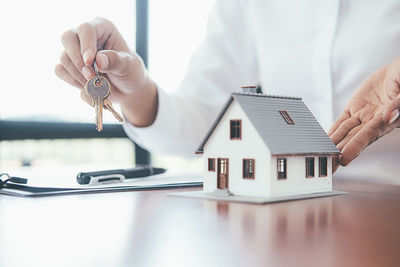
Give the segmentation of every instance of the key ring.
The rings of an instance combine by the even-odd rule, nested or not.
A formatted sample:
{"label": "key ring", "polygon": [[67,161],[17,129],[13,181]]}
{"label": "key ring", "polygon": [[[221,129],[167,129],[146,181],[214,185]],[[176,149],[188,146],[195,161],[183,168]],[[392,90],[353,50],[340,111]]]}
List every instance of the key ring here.
{"label": "key ring", "polygon": [[6,179],[3,181],[5,182],[10,178],[12,177],[7,173],[1,173],[0,176],[0,181],[4,175],[5,177],[6,175]]}
{"label": "key ring", "polygon": [[[0,176],[0,188],[1,190],[10,178],[10,175],[7,173],[1,173]],[[2,177],[3,178],[4,175],[6,177],[4,181],[3,181]]]}
{"label": "key ring", "polygon": [[[13,177],[11,176],[7,173],[1,173],[0,176],[0,189],[1,189],[9,182],[20,184],[27,184],[28,179],[19,177]],[[2,178],[4,175],[6,178],[3,182]]]}
{"label": "key ring", "polygon": [[94,61],[94,67],[96,78],[95,84],[96,83],[97,83],[101,82],[99,74],[97,65],[96,60],[95,58]]}

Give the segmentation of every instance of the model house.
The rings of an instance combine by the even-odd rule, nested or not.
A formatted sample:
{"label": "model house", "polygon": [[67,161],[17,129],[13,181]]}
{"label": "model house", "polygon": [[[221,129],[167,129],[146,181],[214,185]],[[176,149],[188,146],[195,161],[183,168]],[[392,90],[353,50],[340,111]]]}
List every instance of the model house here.
{"label": "model house", "polygon": [[273,96],[250,92],[246,93],[233,93],[199,147],[196,152],[204,155],[204,192],[227,192],[234,195],[244,196],[271,197],[332,191],[332,157],[339,152],[301,98]]}

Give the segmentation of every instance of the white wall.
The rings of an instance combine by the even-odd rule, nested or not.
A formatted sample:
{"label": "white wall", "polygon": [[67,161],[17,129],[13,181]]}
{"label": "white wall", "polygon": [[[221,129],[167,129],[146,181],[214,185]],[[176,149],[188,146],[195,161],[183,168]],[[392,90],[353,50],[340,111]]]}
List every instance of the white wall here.
{"label": "white wall", "polygon": [[[263,142],[245,114],[237,103],[233,101],[205,146],[203,155],[204,161],[204,186],[203,188],[205,192],[211,192],[217,189],[217,158],[229,158],[229,189],[232,193],[240,195],[269,196],[269,191],[270,159],[270,151]],[[255,158],[255,179],[242,179],[242,169],[243,165],[242,160],[245,158]],[[230,119],[242,119],[242,140],[230,140]],[[208,158],[215,158],[216,167],[214,172],[208,172]]]}
{"label": "white wall", "polygon": [[[319,177],[319,163],[318,156],[314,156],[315,168],[315,176],[312,178],[306,178],[305,156],[289,156],[283,157],[272,156],[271,161],[271,181],[270,185],[271,189],[271,196],[285,195],[302,193],[306,193],[326,191],[332,191],[332,156],[327,155],[328,164],[327,168],[328,174],[326,177]],[[287,179],[277,179],[277,158],[286,158],[287,162]]]}

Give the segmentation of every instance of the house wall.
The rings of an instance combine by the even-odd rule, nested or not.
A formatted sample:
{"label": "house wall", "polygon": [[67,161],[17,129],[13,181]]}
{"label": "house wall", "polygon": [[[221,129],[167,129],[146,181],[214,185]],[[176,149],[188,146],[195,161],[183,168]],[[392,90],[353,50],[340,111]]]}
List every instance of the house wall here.
{"label": "house wall", "polygon": [[[271,196],[318,192],[327,191],[332,191],[332,155],[314,155],[315,169],[315,176],[312,178],[306,178],[306,165],[305,160],[306,156],[272,156],[270,164],[271,176],[270,186],[271,190]],[[286,158],[287,162],[287,179],[277,179],[277,158]],[[318,156],[327,156],[328,160],[327,166],[328,174],[326,177],[319,177],[319,163]]]}
{"label": "house wall", "polygon": [[[269,177],[271,172],[270,167],[270,152],[241,108],[235,101],[233,101],[213,133],[204,147],[204,183],[203,190],[206,192],[211,192],[217,189],[217,158],[229,158],[229,179],[228,188],[232,193],[240,195],[263,196],[268,196],[270,192],[270,187]],[[230,119],[242,119],[242,140],[230,140]],[[255,179],[242,179],[243,165],[243,159],[255,159]],[[216,167],[214,172],[208,172],[208,158],[215,158],[215,163]]]}

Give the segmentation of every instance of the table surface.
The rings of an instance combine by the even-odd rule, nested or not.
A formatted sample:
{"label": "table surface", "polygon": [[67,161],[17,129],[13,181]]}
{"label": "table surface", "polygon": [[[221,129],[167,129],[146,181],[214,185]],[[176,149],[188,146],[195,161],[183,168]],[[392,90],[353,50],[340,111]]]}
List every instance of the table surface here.
{"label": "table surface", "polygon": [[191,266],[389,266],[400,266],[400,186],[345,179],[334,179],[334,189],[349,191],[346,195],[262,205],[211,201],[167,196],[171,192],[189,190],[149,191],[65,196],[42,198],[23,198],[0,196],[0,266]]}

